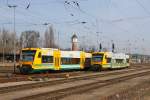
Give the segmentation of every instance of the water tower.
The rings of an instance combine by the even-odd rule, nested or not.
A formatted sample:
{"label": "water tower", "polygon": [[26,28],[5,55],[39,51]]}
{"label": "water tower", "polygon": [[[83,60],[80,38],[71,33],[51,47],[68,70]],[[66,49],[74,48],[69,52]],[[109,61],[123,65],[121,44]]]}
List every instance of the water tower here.
{"label": "water tower", "polygon": [[76,34],[74,34],[71,39],[72,43],[72,51],[78,51],[79,50],[78,47],[78,36],[77,38]]}

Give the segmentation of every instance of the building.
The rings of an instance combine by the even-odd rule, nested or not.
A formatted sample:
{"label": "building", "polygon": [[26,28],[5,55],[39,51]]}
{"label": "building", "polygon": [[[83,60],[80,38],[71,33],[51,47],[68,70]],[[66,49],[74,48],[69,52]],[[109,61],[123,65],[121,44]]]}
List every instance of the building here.
{"label": "building", "polygon": [[71,39],[72,43],[72,51],[78,51],[79,50],[78,45],[78,36],[77,38],[76,34],[74,34]]}

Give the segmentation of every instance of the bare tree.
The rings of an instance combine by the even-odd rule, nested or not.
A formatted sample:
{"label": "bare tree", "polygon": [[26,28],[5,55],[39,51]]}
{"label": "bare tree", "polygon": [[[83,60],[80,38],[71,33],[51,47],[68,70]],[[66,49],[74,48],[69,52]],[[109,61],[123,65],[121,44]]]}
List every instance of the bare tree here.
{"label": "bare tree", "polygon": [[[3,57],[3,61],[6,61],[4,60],[8,58],[10,59],[8,60],[13,60],[13,57],[12,56],[14,51],[14,39],[16,42],[15,43],[17,43],[15,45],[17,53],[18,53],[19,49],[19,45],[16,45],[18,44],[17,37],[15,37],[14,33],[10,32],[7,30],[3,28],[3,29],[0,30],[0,55],[1,53],[0,57],[0,61]],[[6,57],[7,54],[7,58]]]}
{"label": "bare tree", "polygon": [[0,46],[1,44],[0,52],[2,53],[4,49],[5,53],[9,54],[7,53],[13,53],[14,45],[13,47],[14,43],[13,45],[14,41],[14,39],[18,39],[17,38],[13,36],[15,35],[7,30],[3,29],[2,30],[0,33]]}
{"label": "bare tree", "polygon": [[30,31],[26,31],[22,32],[21,36],[20,37],[20,43],[22,48],[26,47],[30,48],[32,47],[36,47],[40,46],[38,45],[40,37],[40,36],[39,32],[28,30]]}
{"label": "bare tree", "polygon": [[54,30],[52,26],[51,25],[48,29],[48,30],[45,31],[44,38],[44,47],[47,48],[56,48],[57,47],[55,43],[54,34]]}

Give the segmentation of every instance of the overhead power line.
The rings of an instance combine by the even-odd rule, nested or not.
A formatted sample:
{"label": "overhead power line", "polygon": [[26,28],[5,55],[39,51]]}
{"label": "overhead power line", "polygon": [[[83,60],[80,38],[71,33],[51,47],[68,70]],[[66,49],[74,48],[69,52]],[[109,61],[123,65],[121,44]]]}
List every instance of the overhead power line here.
{"label": "overhead power line", "polygon": [[120,22],[125,21],[138,20],[149,19],[150,17],[150,16],[136,16],[138,17],[134,16],[136,17],[130,17],[122,18],[111,20],[109,21],[112,22]]}
{"label": "overhead power line", "polygon": [[136,1],[141,8],[143,8],[143,9],[146,13],[150,15],[150,11],[148,10],[147,9],[139,0],[136,0]]}

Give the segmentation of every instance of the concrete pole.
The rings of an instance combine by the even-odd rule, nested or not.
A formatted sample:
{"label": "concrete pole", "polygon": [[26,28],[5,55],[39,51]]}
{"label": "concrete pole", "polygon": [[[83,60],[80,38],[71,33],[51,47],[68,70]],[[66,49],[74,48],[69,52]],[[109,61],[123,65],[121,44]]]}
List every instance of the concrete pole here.
{"label": "concrete pole", "polygon": [[14,12],[13,18],[14,22],[14,74],[16,71],[16,33],[15,26],[16,22],[15,24],[15,19],[16,15],[15,17],[15,12],[17,5],[8,5],[9,8],[13,8]]}

